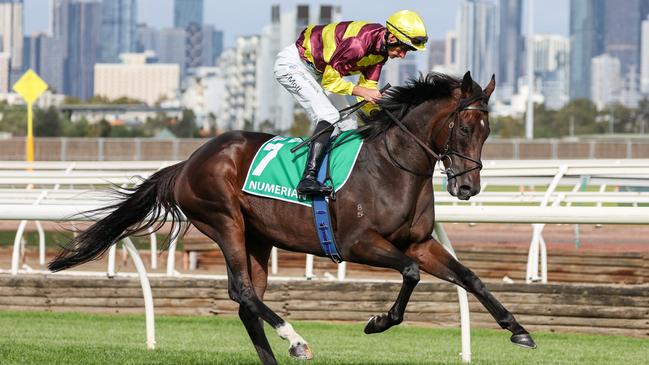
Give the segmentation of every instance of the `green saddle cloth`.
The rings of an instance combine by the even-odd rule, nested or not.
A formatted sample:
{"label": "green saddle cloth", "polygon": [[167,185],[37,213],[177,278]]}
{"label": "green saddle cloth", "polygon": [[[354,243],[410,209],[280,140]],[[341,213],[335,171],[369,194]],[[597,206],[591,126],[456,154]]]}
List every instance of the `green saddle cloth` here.
{"label": "green saddle cloth", "polygon": [[[304,146],[292,154],[289,150],[303,141],[303,139],[283,136],[276,136],[263,144],[257,152],[247,174],[243,189],[247,193],[259,196],[271,198],[307,206],[311,206],[311,198],[299,199],[296,188],[303,174],[308,152],[308,146]],[[336,192],[343,187],[350,175],[362,145],[362,139],[356,131],[348,131],[340,134],[332,143],[329,156],[330,182]]]}

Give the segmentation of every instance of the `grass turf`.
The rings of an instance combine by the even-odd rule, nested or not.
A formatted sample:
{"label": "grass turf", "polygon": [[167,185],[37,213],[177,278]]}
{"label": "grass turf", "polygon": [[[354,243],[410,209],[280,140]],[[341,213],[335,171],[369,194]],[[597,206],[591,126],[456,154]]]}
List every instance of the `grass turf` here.
{"label": "grass turf", "polygon": [[[124,315],[95,315],[71,313],[22,312],[0,312],[0,364],[229,364],[258,364],[258,358],[238,317],[184,317],[158,316],[156,320],[157,349],[151,352],[145,349],[144,316]],[[307,364],[459,364],[460,339],[459,330],[426,328],[401,325],[381,334],[368,336],[362,333],[362,324],[334,324],[294,321],[293,326],[310,344],[316,358]],[[508,335],[505,331],[487,330],[472,330],[473,364],[607,364],[647,364],[649,357],[649,341],[635,338],[573,334],[535,333],[538,350],[525,350],[510,344]],[[280,364],[298,363],[287,356],[287,343],[279,339],[270,328],[266,326],[266,332]]]}

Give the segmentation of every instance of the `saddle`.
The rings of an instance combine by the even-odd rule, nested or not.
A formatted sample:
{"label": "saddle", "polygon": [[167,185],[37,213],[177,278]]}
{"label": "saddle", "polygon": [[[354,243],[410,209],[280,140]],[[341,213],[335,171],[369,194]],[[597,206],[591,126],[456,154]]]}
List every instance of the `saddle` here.
{"label": "saddle", "polygon": [[[302,142],[302,138],[297,138],[282,136],[276,136],[262,145],[257,152],[247,174],[243,189],[246,193],[259,196],[307,206],[311,206],[311,198],[298,196],[296,188],[302,176],[308,151],[308,145],[299,149],[293,154],[289,150]],[[354,131],[348,131],[341,134],[330,143],[328,160],[328,164],[321,164],[329,167],[329,177],[326,182],[333,188],[334,193],[342,188],[350,176],[357,157],[362,145],[362,138]]]}
{"label": "saddle", "polygon": [[312,207],[316,231],[324,254],[338,263],[343,261],[337,249],[334,238],[330,216],[328,202],[335,199],[337,193],[345,184],[351,175],[352,170],[362,146],[362,139],[356,131],[348,131],[342,133],[330,142],[318,174],[318,181],[332,187],[333,193],[328,197],[310,196],[306,197],[298,196],[296,188],[303,172],[308,151],[308,146],[304,146],[292,154],[290,150],[302,142],[302,139],[283,136],[276,136],[262,145],[257,152],[251,164],[242,190],[246,193],[254,195]]}

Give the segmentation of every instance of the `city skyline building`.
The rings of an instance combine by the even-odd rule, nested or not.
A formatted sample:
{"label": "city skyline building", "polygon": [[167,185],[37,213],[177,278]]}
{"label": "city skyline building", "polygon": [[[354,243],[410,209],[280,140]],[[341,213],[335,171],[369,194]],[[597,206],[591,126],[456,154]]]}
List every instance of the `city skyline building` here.
{"label": "city skyline building", "polygon": [[222,67],[227,76],[225,82],[225,103],[223,111],[224,117],[223,121],[225,129],[236,130],[252,130],[256,126],[258,105],[256,84],[257,80],[257,54],[259,47],[260,37],[256,35],[251,36],[241,37],[237,38],[237,46],[229,51],[220,66]]}
{"label": "city skyline building", "polygon": [[226,95],[225,81],[226,76],[222,67],[200,67],[192,70],[188,76],[187,85],[183,93],[181,105],[185,108],[193,110],[196,116],[196,122],[203,130],[208,131],[212,129],[220,129],[221,124],[224,124],[223,112]]}
{"label": "city skyline building", "polygon": [[566,63],[570,52],[570,40],[566,37],[556,34],[534,34],[533,38],[534,50],[534,70],[537,72],[555,71],[564,66],[568,66],[563,64]]}
{"label": "city skyline building", "polygon": [[611,0],[605,0],[604,21],[604,52],[620,60],[622,75],[627,74],[632,66],[639,70],[638,66],[640,62],[640,47],[641,25],[649,10],[649,1],[645,0],[626,0],[622,2]]}
{"label": "city skyline building", "polygon": [[583,98],[588,99],[591,95],[591,61],[593,57],[600,55],[604,52],[604,37],[605,33],[604,22],[604,0],[571,0],[570,5],[570,38],[571,42],[570,47],[571,51],[570,56],[570,98],[573,99]]}
{"label": "city skyline building", "polygon": [[181,65],[181,69],[183,76],[187,75],[188,69],[199,67],[207,67],[214,66],[218,58],[223,51],[223,31],[215,29],[214,25],[204,25],[199,32],[195,25],[190,25],[187,29],[175,28],[165,28],[160,30],[150,27],[145,24],[138,24],[136,34],[136,51],[139,52],[150,50],[155,52],[159,61],[163,63],[177,63]]}
{"label": "city skyline building", "polygon": [[[258,120],[262,123],[266,121],[273,123],[276,130],[285,130],[289,128],[293,121],[293,102],[290,95],[283,90],[278,89],[279,85],[275,79],[272,71],[274,66],[275,56],[286,46],[290,43],[293,36],[297,37],[295,34],[295,24],[289,24],[290,17],[281,13],[280,5],[276,4],[271,6],[270,17],[270,23],[262,28],[259,47],[257,65],[258,70],[257,91],[259,103],[258,110]],[[275,98],[268,97],[275,94]]]}
{"label": "city skyline building", "polygon": [[[482,85],[486,85],[490,79],[492,75],[498,72],[498,9],[497,5],[491,2],[475,0],[465,2],[461,5],[457,20],[458,44],[458,66],[459,70],[470,70],[474,80]],[[500,95],[497,88],[496,95]]]}
{"label": "city skyline building", "polygon": [[518,80],[522,75],[523,40],[521,31],[522,25],[522,0],[500,0],[499,5],[499,52],[498,75],[498,84],[499,94],[502,99],[507,100],[518,91]]}
{"label": "city skyline building", "polygon": [[547,108],[556,110],[564,106],[569,100],[569,64],[570,40],[566,37],[555,34],[535,34],[533,38],[534,58],[533,56],[536,79],[540,82],[540,87],[538,88],[543,96]]}
{"label": "city skyline building", "polygon": [[[191,70],[215,65],[223,50],[223,32],[203,22],[203,0],[175,0],[173,18],[176,28],[156,29],[137,23],[137,0],[51,0],[51,34],[22,35],[19,42],[15,41],[15,35],[22,32],[25,0],[0,0],[0,51],[10,69],[6,89],[16,80],[16,65],[19,57],[21,73],[31,66],[55,91],[84,99],[93,96],[95,63],[115,63],[120,54],[149,50],[155,51],[158,62],[179,64],[183,88],[188,76],[196,77],[203,72],[214,79],[213,71],[195,72]],[[594,77],[600,77],[602,70],[615,70],[615,58],[620,64],[618,89],[615,101],[631,107],[649,90],[649,0],[570,0],[570,38],[544,34],[534,35],[535,93],[541,93],[548,108],[555,109],[565,104],[567,99],[584,98],[601,101],[612,97],[595,94]],[[495,72],[498,86],[494,99],[509,105],[508,96],[515,95],[523,83],[525,44],[522,37],[522,0],[464,0],[457,11],[456,28],[449,32],[444,40],[430,40],[426,52],[410,53],[405,60],[390,60],[385,66],[381,83],[403,84],[407,78],[433,70],[461,76],[468,69],[476,81],[484,85]],[[234,107],[249,110],[248,101],[255,100],[254,115],[246,120],[256,128],[263,122],[272,123],[275,130],[289,130],[293,124],[295,112],[301,110],[274,79],[272,69],[276,54],[296,39],[299,32],[309,24],[343,21],[341,7],[328,5],[292,5],[284,8],[275,4],[270,11],[271,22],[260,31],[253,26],[251,34],[260,32],[256,52],[234,49],[234,65],[242,63],[235,58],[243,55],[255,57],[255,97]],[[219,77],[230,80],[230,75],[224,72]],[[16,26],[7,31],[10,22]],[[251,42],[244,42],[244,49]]]}
{"label": "city skyline building", "polygon": [[186,69],[185,67],[186,61],[186,30],[179,28],[166,28],[158,31],[157,42],[157,48],[154,50],[158,57],[158,62],[163,63],[171,63],[181,65],[181,77],[184,77]]}
{"label": "city skyline building", "polygon": [[203,11],[204,7],[203,0],[174,0],[174,28],[180,28],[185,29],[191,24],[195,24],[199,26],[203,26]]}
{"label": "city skyline building", "polygon": [[643,21],[641,25],[641,53],[640,82],[640,91],[645,94],[649,94],[649,14]]}
{"label": "city skyline building", "polygon": [[211,50],[204,50],[203,34],[204,34],[202,27],[197,23],[191,22],[185,28],[185,64],[184,66],[185,70],[184,75],[188,69],[199,67],[203,65],[204,59],[204,54],[211,53]]}
{"label": "city skyline building", "polygon": [[61,39],[65,56],[63,93],[81,99],[87,99],[93,96],[94,66],[97,60],[101,19],[101,2],[85,0],[53,0],[53,23],[54,37]]}
{"label": "city skyline building", "polygon": [[101,24],[101,44],[100,44],[98,61],[106,63],[114,63],[119,61],[119,55],[123,53],[131,53],[136,51],[137,9],[137,0],[103,0],[101,10],[102,23]]}
{"label": "city skyline building", "polygon": [[458,61],[458,35],[457,31],[450,31],[446,33],[445,40],[445,55],[444,66],[448,71],[448,73],[454,74],[458,74],[460,73]]}
{"label": "city skyline building", "polygon": [[433,70],[437,66],[442,66],[445,64],[446,50],[446,39],[434,39],[428,41],[427,46],[428,57],[427,62],[427,71]]}
{"label": "city skyline building", "polygon": [[0,93],[8,93],[10,90],[9,80],[10,72],[10,61],[11,57],[8,52],[0,52]]}
{"label": "city skyline building", "polygon": [[180,81],[180,67],[176,64],[149,63],[152,53],[147,52],[143,53],[124,53],[120,55],[122,63],[99,63],[95,65],[94,95],[106,97],[112,100],[125,97],[142,101],[151,106],[168,99],[174,99],[178,96]]}
{"label": "city skyline building", "polygon": [[[212,43],[212,65],[216,65],[217,61],[224,49],[224,32],[218,29],[214,29],[211,37]],[[209,24],[208,27],[212,27]]]}
{"label": "city skyline building", "polygon": [[154,51],[157,52],[159,45],[159,30],[151,27],[146,24],[142,23],[137,24],[136,31],[136,52]]}
{"label": "city skyline building", "polygon": [[624,84],[622,77],[620,60],[606,53],[599,56],[592,58],[592,63],[591,90],[592,100],[599,110],[603,109],[608,105],[620,101],[620,97]]}
{"label": "city skyline building", "polygon": [[623,78],[623,85],[620,96],[620,103],[625,106],[631,108],[637,108],[642,97],[640,90],[639,72],[636,68],[636,64],[629,67],[626,75],[622,74]]}
{"label": "city skyline building", "polygon": [[23,28],[23,10],[24,12],[23,0],[0,0],[0,51],[9,55],[10,69],[10,79],[15,79],[15,76],[22,71],[23,63],[23,39],[24,35]]}
{"label": "city skyline building", "polygon": [[50,90],[56,93],[63,93],[64,89],[65,61],[65,56],[62,39],[51,37],[43,33],[25,37],[23,57],[24,63],[24,70],[31,68],[47,83]]}

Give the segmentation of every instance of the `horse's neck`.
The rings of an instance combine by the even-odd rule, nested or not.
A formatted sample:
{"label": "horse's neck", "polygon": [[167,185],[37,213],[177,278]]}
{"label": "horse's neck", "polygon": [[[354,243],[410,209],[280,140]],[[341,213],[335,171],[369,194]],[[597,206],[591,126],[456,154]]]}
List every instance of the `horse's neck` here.
{"label": "horse's neck", "polygon": [[[418,143],[423,143],[431,149],[436,150],[432,142],[434,134],[441,133],[447,118],[446,112],[434,112],[440,108],[445,109],[443,104],[435,103],[436,104],[421,105],[408,112],[401,121],[411,133],[415,135],[419,140],[419,142],[406,132],[396,125],[377,138],[381,140],[377,147],[378,150],[382,150],[387,156],[391,166],[396,164],[391,160],[386,149],[386,144],[391,155],[400,162],[402,166],[406,167],[412,171],[423,173],[432,173],[431,169],[434,169],[435,158],[423,149]],[[407,173],[402,168],[395,166],[399,171]]]}
{"label": "horse's neck", "polygon": [[427,176],[419,176],[410,172],[405,170],[403,167],[415,172],[422,174],[430,173],[433,166],[429,161],[425,152],[413,141],[407,139],[405,133],[396,126],[384,133],[380,136],[365,144],[365,153],[366,167],[369,173],[374,176],[377,182],[394,183],[399,186],[399,191],[405,195],[421,190],[423,184],[430,183],[431,177]]}
{"label": "horse's neck", "polygon": [[[437,160],[431,156],[408,134],[395,125],[391,128],[367,144],[367,159],[370,164],[369,169],[386,181],[399,181],[400,189],[405,195],[407,191],[416,194],[421,191],[426,191],[425,183],[432,187],[432,176],[417,176],[414,172],[425,175],[433,173]],[[432,149],[436,149],[432,141],[439,133],[443,138],[446,134],[444,128],[448,121],[449,114],[452,110],[453,99],[449,99],[417,106],[407,113],[402,120],[403,124],[422,142]],[[433,193],[431,188],[429,198],[433,199]],[[404,167],[412,171],[406,171]]]}

